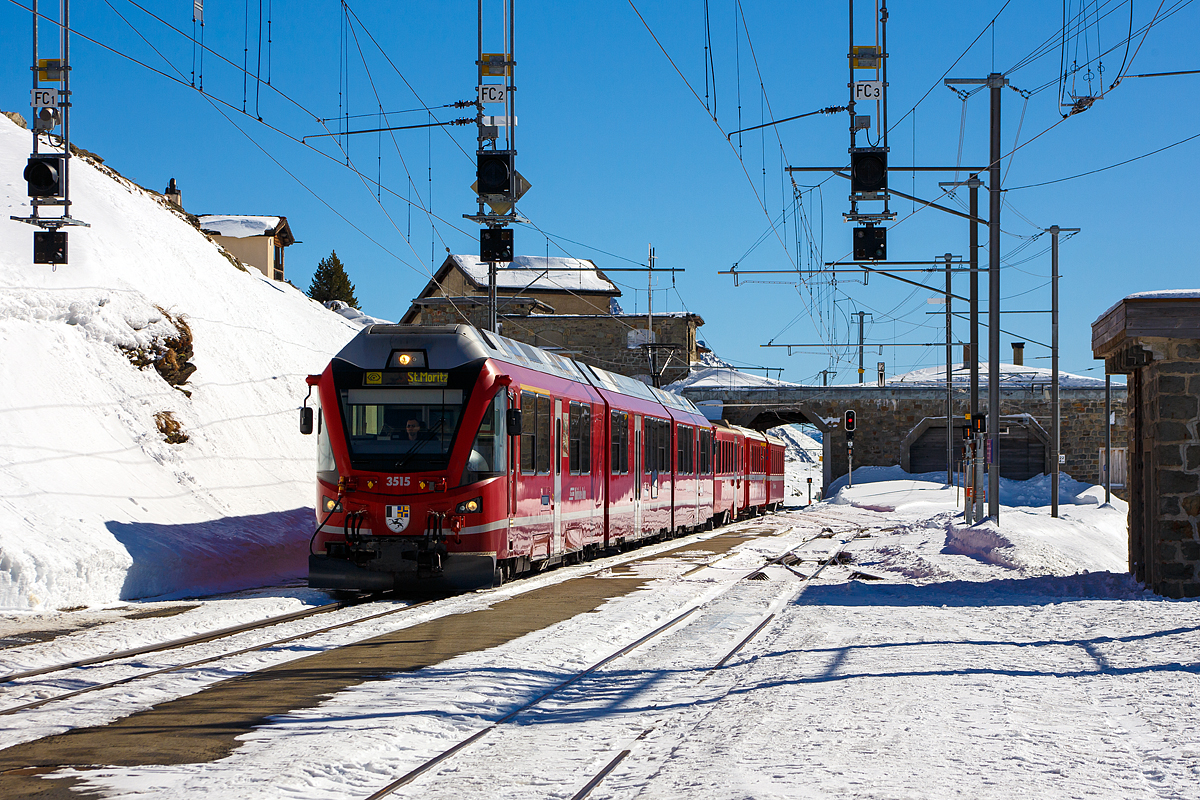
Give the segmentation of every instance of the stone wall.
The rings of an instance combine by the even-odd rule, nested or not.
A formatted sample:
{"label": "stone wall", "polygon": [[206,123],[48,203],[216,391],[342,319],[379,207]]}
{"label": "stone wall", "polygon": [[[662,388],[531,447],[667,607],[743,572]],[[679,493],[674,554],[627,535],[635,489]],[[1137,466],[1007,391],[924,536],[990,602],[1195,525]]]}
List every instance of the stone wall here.
{"label": "stone wall", "polygon": [[[901,442],[926,417],[946,418],[945,390],[926,388],[848,386],[777,390],[684,390],[684,394],[695,402],[720,399],[724,404],[723,417],[731,422],[760,430],[789,422],[808,422],[816,424],[830,442],[830,463],[827,475],[834,479],[848,472],[847,438],[840,422],[845,409],[855,409],[857,418],[854,446],[855,466],[871,465],[888,466],[901,464]],[[1101,483],[1100,454],[1104,446],[1104,389],[1060,388],[1060,452],[1066,456],[1059,469],[1084,482]],[[1049,433],[1052,426],[1049,386],[1030,389],[1004,389],[1001,394],[1000,415],[1029,414]],[[1126,386],[1112,386],[1112,404],[1115,420],[1111,434],[1113,448],[1127,445]],[[963,420],[970,401],[966,393],[954,392],[953,416]],[[980,390],[980,413],[987,414],[986,387]],[[1114,494],[1123,498],[1126,489],[1114,487]]]}
{"label": "stone wall", "polygon": [[[1142,345],[1154,351],[1154,361],[1137,371],[1141,398],[1130,411],[1131,421],[1143,431],[1142,446],[1138,452],[1137,478],[1142,484],[1142,501],[1137,520],[1131,506],[1131,564],[1135,574],[1157,593],[1176,598],[1200,596],[1200,409],[1200,342],[1142,340]],[[1144,530],[1146,535],[1138,550],[1144,555],[1136,558],[1134,544]]]}

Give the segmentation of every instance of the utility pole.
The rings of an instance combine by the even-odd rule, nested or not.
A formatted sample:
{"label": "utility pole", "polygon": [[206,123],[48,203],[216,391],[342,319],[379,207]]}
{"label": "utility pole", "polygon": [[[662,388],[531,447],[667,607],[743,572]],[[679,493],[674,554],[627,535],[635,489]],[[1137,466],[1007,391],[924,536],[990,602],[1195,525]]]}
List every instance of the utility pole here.
{"label": "utility pole", "polygon": [[1106,368],[1105,381],[1105,457],[1104,472],[1105,502],[1107,506],[1111,501],[1111,422],[1112,418],[1111,403],[1111,377]]}
{"label": "utility pole", "polygon": [[874,316],[866,312],[859,311],[857,312],[852,312],[851,316],[858,315],[858,375],[860,384],[864,383],[865,379],[864,360],[864,316]]}
{"label": "utility pole", "polygon": [[947,486],[953,485],[953,459],[954,441],[953,437],[952,368],[952,300],[951,267],[952,254],[947,252],[944,256],[945,262],[945,353],[946,357],[945,368],[946,396],[946,424]]}
{"label": "utility pole", "polygon": [[985,79],[945,79],[945,85],[965,84],[986,85],[990,90],[990,154],[988,170],[989,206],[989,346],[987,443],[991,462],[988,471],[988,515],[994,522],[999,523],[999,450],[1000,390],[999,369],[1000,363],[1000,249],[1001,161],[1002,152],[1001,133],[1001,91],[1009,82],[1001,73],[992,73]]}
{"label": "utility pole", "polygon": [[647,352],[653,384],[657,387],[659,382],[658,377],[656,354],[653,329],[652,308],[653,273],[655,256],[654,248],[651,243],[648,247],[648,266],[647,275],[648,283],[647,306]]}
{"label": "utility pole", "polygon": [[1052,517],[1058,518],[1059,493],[1060,449],[1059,356],[1058,339],[1059,330],[1058,317],[1059,302],[1058,295],[1059,269],[1058,265],[1059,247],[1059,236],[1061,232],[1078,232],[1080,228],[1064,228],[1054,225],[1048,229],[1052,237],[1052,335],[1051,339],[1052,359],[1052,378],[1051,401],[1053,409],[1052,424],[1052,459],[1051,512]]}

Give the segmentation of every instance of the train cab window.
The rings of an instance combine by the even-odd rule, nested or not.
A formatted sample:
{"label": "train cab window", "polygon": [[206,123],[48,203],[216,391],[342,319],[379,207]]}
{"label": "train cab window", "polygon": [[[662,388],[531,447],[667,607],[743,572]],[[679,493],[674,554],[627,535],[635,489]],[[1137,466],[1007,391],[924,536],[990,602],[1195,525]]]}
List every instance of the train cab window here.
{"label": "train cab window", "polygon": [[571,401],[569,411],[569,439],[568,444],[570,473],[577,475],[591,473],[591,410],[590,405]]}
{"label": "train cab window", "polygon": [[625,412],[613,411],[610,417],[610,470],[612,474],[629,474],[629,414]]}
{"label": "train cab window", "polygon": [[366,460],[379,469],[386,460],[388,469],[398,471],[403,467],[413,470],[445,468],[462,412],[464,392],[460,389],[400,388],[380,388],[347,389],[342,393],[343,407],[352,459]]}
{"label": "train cab window", "polygon": [[506,411],[507,407],[507,390],[500,390],[485,412],[471,447],[461,483],[466,484],[505,473],[507,461]]}
{"label": "train cab window", "polygon": [[317,472],[319,478],[329,483],[336,483],[338,477],[336,463],[326,427],[322,410],[317,413],[317,437],[318,449]]}

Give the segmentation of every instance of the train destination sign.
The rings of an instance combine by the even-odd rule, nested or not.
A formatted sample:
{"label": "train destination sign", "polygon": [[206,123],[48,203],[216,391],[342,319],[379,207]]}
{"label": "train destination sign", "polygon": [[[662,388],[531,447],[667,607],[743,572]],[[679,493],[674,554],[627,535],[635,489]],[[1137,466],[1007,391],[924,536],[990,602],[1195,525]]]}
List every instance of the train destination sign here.
{"label": "train destination sign", "polygon": [[442,371],[438,372],[426,371],[392,372],[384,372],[373,371],[364,373],[364,386],[448,386],[449,373]]}

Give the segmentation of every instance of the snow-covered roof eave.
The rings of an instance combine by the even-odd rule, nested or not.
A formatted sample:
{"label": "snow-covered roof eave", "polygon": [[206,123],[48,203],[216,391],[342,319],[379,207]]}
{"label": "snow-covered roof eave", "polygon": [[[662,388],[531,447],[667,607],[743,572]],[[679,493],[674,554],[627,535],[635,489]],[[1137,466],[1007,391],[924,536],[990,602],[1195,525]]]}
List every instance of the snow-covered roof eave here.
{"label": "snow-covered roof eave", "polygon": [[[579,294],[602,294],[608,296],[620,296],[621,292],[591,260],[560,257],[518,256],[511,262],[497,267],[497,288]],[[488,286],[488,265],[475,256],[454,254],[448,257],[460,270],[471,284],[480,289]]]}

